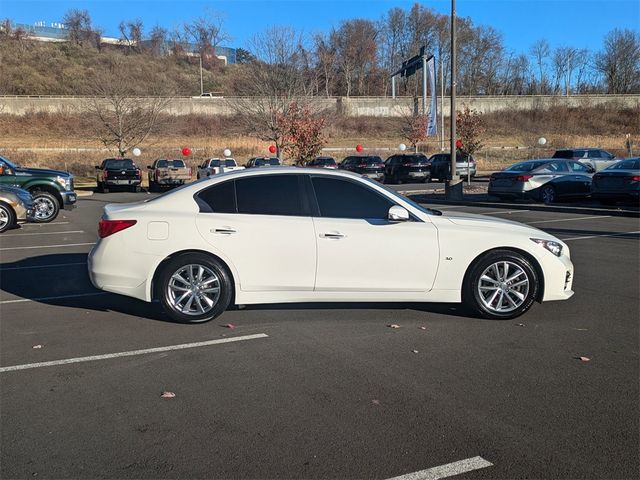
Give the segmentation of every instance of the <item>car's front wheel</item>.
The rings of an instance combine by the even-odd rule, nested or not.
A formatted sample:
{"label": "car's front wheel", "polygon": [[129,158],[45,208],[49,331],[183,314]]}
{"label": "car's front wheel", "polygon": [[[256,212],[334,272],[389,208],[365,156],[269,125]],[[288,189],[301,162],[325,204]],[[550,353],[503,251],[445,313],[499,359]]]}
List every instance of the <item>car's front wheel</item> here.
{"label": "car's front wheel", "polygon": [[519,253],[507,250],[495,250],[480,257],[470,268],[465,278],[463,289],[463,303],[477,314],[485,318],[494,319],[510,319],[520,316],[530,308],[538,295],[539,289],[539,279],[535,269],[528,259]]}
{"label": "car's front wheel", "polygon": [[60,209],[60,205],[56,197],[51,193],[43,191],[32,192],[34,211],[34,221],[37,223],[47,223],[53,221],[57,216]]}
{"label": "car's front wheel", "polygon": [[540,192],[540,197],[543,202],[544,203],[548,205],[554,203],[556,200],[556,192],[554,187],[550,185],[545,185],[547,186],[543,186]]}
{"label": "car's front wheel", "polygon": [[159,298],[164,310],[173,320],[183,323],[200,323],[209,321],[217,317],[227,309],[233,296],[233,285],[230,275],[224,265],[216,259],[204,254],[195,253],[180,255],[168,261],[161,270],[159,277]]}
{"label": "car's front wheel", "polygon": [[11,206],[5,203],[0,201],[0,233],[2,233],[9,229],[13,227],[16,221],[16,216],[14,211]]}

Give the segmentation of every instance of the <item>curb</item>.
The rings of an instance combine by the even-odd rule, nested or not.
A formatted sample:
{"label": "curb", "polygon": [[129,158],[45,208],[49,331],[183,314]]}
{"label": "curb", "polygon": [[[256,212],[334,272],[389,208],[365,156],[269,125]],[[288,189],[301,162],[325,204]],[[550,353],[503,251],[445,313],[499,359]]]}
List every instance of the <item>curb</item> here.
{"label": "curb", "polygon": [[435,194],[427,194],[410,191],[406,193],[399,191],[400,194],[410,196],[419,203],[426,204],[450,205],[480,207],[517,210],[541,211],[579,214],[604,215],[626,217],[640,217],[640,210],[633,210],[621,208],[592,207],[586,206],[552,205],[550,206],[546,205],[529,203],[525,204],[521,203],[501,203],[478,200],[460,201],[435,198],[428,198]]}

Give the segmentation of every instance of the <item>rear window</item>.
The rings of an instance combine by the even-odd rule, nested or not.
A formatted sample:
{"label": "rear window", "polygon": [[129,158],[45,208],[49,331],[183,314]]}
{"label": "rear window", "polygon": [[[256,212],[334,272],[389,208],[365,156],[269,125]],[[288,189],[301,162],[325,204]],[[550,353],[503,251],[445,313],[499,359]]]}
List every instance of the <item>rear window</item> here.
{"label": "rear window", "polygon": [[640,170],[640,159],[630,159],[626,160],[620,161],[610,166],[605,170]]}
{"label": "rear window", "polygon": [[316,159],[315,164],[318,165],[335,165],[336,163],[335,159],[328,157],[321,157]]}
{"label": "rear window", "polygon": [[403,163],[412,163],[410,164],[424,163],[428,161],[427,157],[425,156],[414,155],[410,156],[407,156],[403,158]]}
{"label": "rear window", "polygon": [[235,160],[233,159],[226,159],[225,162],[225,166],[228,167],[232,167],[237,166],[237,164]]}
{"label": "rear window", "polygon": [[368,165],[377,164],[381,164],[383,163],[382,159],[378,156],[373,156],[371,157],[367,157],[364,159],[364,163],[365,163]]}
{"label": "rear window", "polygon": [[544,165],[550,162],[522,162],[509,167],[504,171],[525,172],[531,171]]}
{"label": "rear window", "polygon": [[276,165],[280,165],[279,159],[274,157],[275,158],[266,158],[256,159],[255,164],[257,166],[264,166],[269,165],[273,166]]}
{"label": "rear window", "polygon": [[165,168],[169,167],[174,168],[184,168],[185,166],[184,161],[182,160],[158,160],[157,165],[155,165],[159,168]]}
{"label": "rear window", "polygon": [[573,158],[574,155],[572,150],[559,150],[554,153],[554,154],[552,158],[563,158],[568,159]]}
{"label": "rear window", "polygon": [[136,167],[132,160],[128,159],[115,159],[113,160],[105,160],[104,164],[104,168],[113,169],[132,169]]}

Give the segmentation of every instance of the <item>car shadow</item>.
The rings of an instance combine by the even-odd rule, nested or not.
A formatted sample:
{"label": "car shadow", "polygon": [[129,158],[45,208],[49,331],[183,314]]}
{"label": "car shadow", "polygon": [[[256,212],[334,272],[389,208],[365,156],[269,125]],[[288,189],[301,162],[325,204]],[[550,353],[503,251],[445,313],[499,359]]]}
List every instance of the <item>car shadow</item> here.
{"label": "car shadow", "polygon": [[[86,267],[87,255],[83,253],[70,253],[68,254],[51,254],[28,258],[12,262],[0,263],[0,290],[11,295],[10,299],[25,299],[42,304],[47,305],[101,312],[114,312],[150,320],[166,322],[172,321],[162,310],[158,303],[149,303],[128,297],[98,290],[91,284]],[[460,304],[431,303],[355,302],[313,302],[311,303],[287,303],[234,306],[230,310],[257,311],[328,310],[375,310],[379,311],[406,310],[460,317],[469,317],[470,313]]]}

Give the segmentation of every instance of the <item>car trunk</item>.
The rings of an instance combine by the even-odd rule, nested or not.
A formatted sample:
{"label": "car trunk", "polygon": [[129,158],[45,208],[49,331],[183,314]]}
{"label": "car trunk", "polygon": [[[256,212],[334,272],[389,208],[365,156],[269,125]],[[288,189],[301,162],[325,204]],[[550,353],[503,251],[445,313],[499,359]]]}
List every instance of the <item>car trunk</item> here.
{"label": "car trunk", "polygon": [[509,172],[503,171],[501,172],[497,172],[492,174],[490,178],[490,186],[495,187],[511,187],[519,183],[526,183],[533,176],[529,173],[525,172]]}
{"label": "car trunk", "polygon": [[596,188],[609,190],[614,189],[625,189],[632,183],[634,178],[638,178],[640,174],[627,171],[613,172],[603,172],[598,174],[593,177],[593,183]]}

